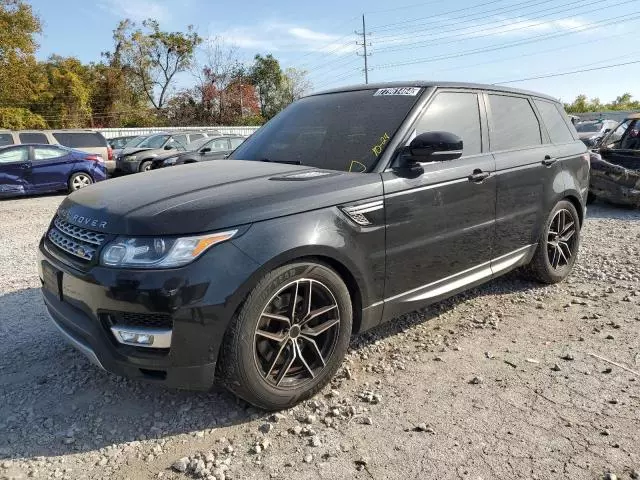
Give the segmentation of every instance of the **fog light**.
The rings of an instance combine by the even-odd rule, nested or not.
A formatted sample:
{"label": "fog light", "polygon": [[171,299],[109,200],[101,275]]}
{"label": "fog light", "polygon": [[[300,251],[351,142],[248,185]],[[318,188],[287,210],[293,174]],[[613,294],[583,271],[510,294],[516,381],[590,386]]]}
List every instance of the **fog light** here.
{"label": "fog light", "polygon": [[111,327],[112,332],[119,343],[141,347],[166,349],[171,347],[172,329],[140,328],[121,326],[116,325]]}

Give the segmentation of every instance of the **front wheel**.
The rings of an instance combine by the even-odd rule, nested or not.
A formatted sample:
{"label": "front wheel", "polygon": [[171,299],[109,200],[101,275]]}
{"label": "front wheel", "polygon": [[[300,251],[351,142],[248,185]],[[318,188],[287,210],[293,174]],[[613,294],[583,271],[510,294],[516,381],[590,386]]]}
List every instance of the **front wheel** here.
{"label": "front wheel", "polygon": [[74,192],[80,189],[90,185],[93,183],[93,178],[88,174],[83,172],[79,172],[72,175],[69,180],[68,185],[69,193]]}
{"label": "front wheel", "polygon": [[151,170],[152,166],[152,162],[150,161],[145,161],[143,162],[142,162],[139,168],[139,172],[146,172]]}
{"label": "front wheel", "polygon": [[537,250],[528,268],[530,275],[535,279],[544,283],[551,284],[563,281],[570,273],[577,258],[580,241],[580,220],[576,209],[572,203],[566,200],[561,200],[552,210],[545,224],[538,242]]}
{"label": "front wheel", "polygon": [[348,347],[352,325],[352,306],[349,291],[340,276],[324,264],[311,262],[302,262],[283,266],[267,274],[250,294],[231,324],[225,337],[218,369],[218,377],[226,387],[243,399],[263,409],[272,410],[284,409],[312,396],[328,383],[339,367]]}

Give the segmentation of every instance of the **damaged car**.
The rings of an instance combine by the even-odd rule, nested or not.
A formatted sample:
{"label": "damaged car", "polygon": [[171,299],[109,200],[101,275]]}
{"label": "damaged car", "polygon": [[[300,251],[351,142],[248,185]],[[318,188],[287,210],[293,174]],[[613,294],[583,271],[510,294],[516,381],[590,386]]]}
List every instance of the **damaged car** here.
{"label": "damaged car", "polygon": [[589,201],[600,199],[611,203],[636,207],[640,207],[640,112],[629,116],[615,128],[605,136],[591,153],[591,171]]}

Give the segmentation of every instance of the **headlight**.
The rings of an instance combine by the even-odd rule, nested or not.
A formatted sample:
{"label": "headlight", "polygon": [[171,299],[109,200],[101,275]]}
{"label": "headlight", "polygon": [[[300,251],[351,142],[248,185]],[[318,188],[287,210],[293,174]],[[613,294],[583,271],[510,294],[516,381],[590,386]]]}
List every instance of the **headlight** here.
{"label": "headlight", "polygon": [[170,157],[166,159],[165,159],[163,163],[165,165],[174,165],[176,162],[178,157]]}
{"label": "headlight", "polygon": [[158,237],[154,238],[150,237],[135,238],[119,237],[105,247],[101,255],[101,264],[105,266],[116,267],[145,268],[149,269],[156,268],[173,268],[185,265],[193,261],[214,245],[232,238],[238,232],[235,230],[212,234],[178,238]]}
{"label": "headlight", "polygon": [[135,161],[137,157],[136,155],[130,155],[128,156],[124,156],[123,159],[125,161]]}

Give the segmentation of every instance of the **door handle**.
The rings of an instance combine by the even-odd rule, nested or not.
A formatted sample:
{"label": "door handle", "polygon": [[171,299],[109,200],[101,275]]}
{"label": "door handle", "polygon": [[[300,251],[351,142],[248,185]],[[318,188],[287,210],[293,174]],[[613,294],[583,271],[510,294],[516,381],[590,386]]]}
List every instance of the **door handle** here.
{"label": "door handle", "polygon": [[557,158],[554,158],[549,155],[547,155],[544,157],[544,161],[543,159],[542,164],[546,166],[550,166],[557,162]]}
{"label": "door handle", "polygon": [[490,174],[489,172],[484,172],[480,169],[476,169],[472,174],[468,176],[468,181],[476,183],[480,183],[491,175]]}

